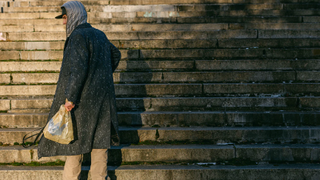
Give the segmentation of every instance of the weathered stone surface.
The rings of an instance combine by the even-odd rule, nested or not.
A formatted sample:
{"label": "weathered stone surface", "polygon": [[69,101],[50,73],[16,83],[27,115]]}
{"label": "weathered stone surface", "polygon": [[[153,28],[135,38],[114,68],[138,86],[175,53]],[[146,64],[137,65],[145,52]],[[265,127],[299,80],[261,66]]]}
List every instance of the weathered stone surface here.
{"label": "weathered stone surface", "polygon": [[300,81],[319,81],[320,79],[319,77],[320,73],[320,72],[316,71],[298,71],[297,74],[297,80]]}
{"label": "weathered stone surface", "polygon": [[319,38],[320,36],[320,31],[316,30],[279,30],[259,30],[258,35],[259,38]]}
{"label": "weathered stone surface", "polygon": [[128,61],[120,61],[120,62],[116,70],[116,71],[120,70],[135,71],[141,71],[160,70],[164,71],[167,70],[193,70],[194,68],[194,62],[193,60],[187,61],[178,61],[180,60],[172,61],[164,61],[150,60],[152,61],[145,60],[133,61],[135,60],[130,60]]}
{"label": "weathered stone surface", "polygon": [[[317,165],[309,164],[304,165],[282,165],[278,166],[270,165],[244,166],[214,166],[204,167],[191,165],[185,166],[172,165],[168,166],[155,165],[149,166],[139,166],[141,165],[133,166],[108,166],[108,170],[112,180],[129,180],[127,179],[136,180],[148,180],[152,179],[163,180],[171,179],[180,180],[189,180],[200,179],[205,176],[213,180],[228,179],[228,180],[235,179],[243,180],[250,179],[255,179],[255,178],[263,180],[275,179],[279,178],[285,180],[297,180],[306,179],[315,180],[319,178],[320,174]],[[23,167],[17,166],[13,167],[3,166],[0,171],[0,178],[6,179],[27,180],[62,179],[63,167]],[[89,169],[89,167],[83,167],[84,175]],[[89,174],[88,180],[91,180],[90,173]]]}
{"label": "weathered stone surface", "polygon": [[295,60],[197,60],[195,62],[197,70],[303,70],[316,70],[320,68],[320,62],[317,60],[303,60],[299,61]]}
{"label": "weathered stone surface", "polygon": [[21,55],[20,59],[25,60],[62,60],[63,56],[63,51],[21,51],[20,54]]}
{"label": "weathered stone surface", "polygon": [[10,109],[10,100],[6,100],[2,99],[0,101],[0,111],[6,111]]}
{"label": "weathered stone surface", "polygon": [[[244,127],[259,126],[319,126],[320,122],[316,120],[320,117],[320,113],[314,111],[310,112],[296,112],[278,111],[274,112],[270,111],[244,112],[226,111],[207,111],[203,112],[118,112],[118,118],[120,126],[133,126],[156,127],[194,127],[198,126],[205,127],[219,127],[242,126]],[[32,113],[30,114],[16,113],[5,114],[0,114],[0,126],[11,128],[23,128],[27,127],[34,128],[44,126],[47,121],[48,113]]]}
{"label": "weathered stone surface", "polygon": [[[160,32],[111,32],[105,31],[105,33],[110,40],[138,40],[159,39],[202,39],[209,40],[207,39],[228,38],[257,38],[257,30],[220,30],[218,31],[182,31]],[[12,33],[5,34],[6,40],[19,40],[34,41],[55,40],[53,41],[62,40],[66,39],[64,32],[22,32],[16,33],[12,32]]]}
{"label": "weathered stone surface", "polygon": [[8,84],[12,81],[11,80],[10,74],[0,74],[0,84]]}
{"label": "weathered stone surface", "polygon": [[37,114],[8,114],[2,113],[4,114],[0,114],[0,126],[12,128],[17,128],[15,127],[22,128],[32,127],[31,128],[41,127],[45,126],[45,125],[47,121],[48,115],[47,113]]}
{"label": "weathered stone surface", "polygon": [[148,82],[161,82],[162,78],[162,73],[160,72],[129,72],[117,73],[117,72],[113,74],[114,80],[114,82],[127,83]]}
{"label": "weathered stone surface", "polygon": [[[121,127],[120,132],[121,140],[123,144],[137,143],[143,141],[157,141],[161,142],[180,141],[196,141],[194,142],[203,141],[213,143],[249,143],[294,143],[319,143],[320,141],[319,137],[320,129],[317,127],[247,127],[243,128],[219,127],[216,128],[212,127],[202,127],[182,128],[178,127],[162,128],[141,128]],[[18,129],[0,129],[0,142],[13,144],[15,142],[21,143],[24,135],[34,130],[30,128],[26,129]]]}
{"label": "weathered stone surface", "polygon": [[316,39],[219,39],[218,41],[220,49],[221,48],[248,48],[252,49],[263,48],[278,48],[289,47],[291,48],[296,47],[316,47],[320,46],[320,42]]}
{"label": "weathered stone surface", "polygon": [[25,12],[59,12],[61,9],[58,7],[3,7],[3,11],[4,13],[8,13]]}
{"label": "weathered stone surface", "polygon": [[160,96],[167,95],[184,96],[188,96],[201,95],[202,93],[202,85],[200,84],[194,84],[190,85],[186,84],[185,85],[175,84],[141,84],[143,85],[137,84],[128,84],[124,85],[115,85],[115,91],[117,96]]}
{"label": "weathered stone surface", "polygon": [[263,98],[236,97],[232,98],[214,97],[203,97],[199,98],[151,98],[151,105],[152,105],[150,109],[145,109],[148,111],[165,111],[198,110],[214,110],[230,108],[230,109],[237,108],[235,109],[248,108],[261,108],[266,109],[270,108],[275,109],[283,109],[281,110],[288,109],[293,108],[293,109],[297,108],[297,98],[281,98],[283,97],[273,98],[269,97]]}
{"label": "weathered stone surface", "polygon": [[41,85],[30,86],[20,85],[17,85],[13,86],[0,86],[0,96],[34,96],[38,95],[43,96],[50,95],[54,95],[55,93],[56,86],[54,85]]}
{"label": "weathered stone surface", "polygon": [[124,110],[133,111],[149,109],[151,108],[151,98],[117,98],[117,109],[120,110]]}
{"label": "weathered stone surface", "polygon": [[243,24],[238,24],[236,25],[240,25],[246,29],[256,29],[281,30],[312,30],[319,29],[320,25],[315,23],[265,23],[261,24],[255,23],[247,23]]}
{"label": "weathered stone surface", "polygon": [[[135,162],[139,161],[146,162],[154,162],[159,161],[166,162],[173,161],[177,162],[186,161],[193,161],[208,162],[232,159],[234,155],[234,150],[232,146],[225,146],[223,147],[219,146],[201,145],[183,145],[181,146],[140,146],[118,147],[114,147],[110,150],[109,155],[110,159],[108,159],[111,164],[119,164],[119,158],[124,162]],[[122,157],[118,157],[122,155]]]}
{"label": "weathered stone surface", "polygon": [[57,83],[59,75],[59,73],[12,73],[12,82],[16,84],[24,83],[29,84],[47,83]]}
{"label": "weathered stone surface", "polygon": [[224,142],[243,143],[262,143],[266,142],[271,143],[290,143],[294,142],[303,143],[315,143],[320,141],[318,134],[320,133],[319,128],[315,127],[302,127],[304,128],[296,127],[274,128],[269,127],[235,128],[202,128],[194,127],[192,128],[125,128],[121,128],[121,136],[123,143],[128,143],[144,141],[160,141],[164,142],[169,141],[206,141],[214,143]]}
{"label": "weathered stone surface", "polygon": [[216,94],[224,94],[233,93],[238,94],[236,93],[240,93],[256,94],[254,93],[261,94],[282,94],[285,92],[284,85],[282,84],[234,84],[225,83],[221,84],[204,84],[203,87],[204,92],[203,93],[207,95]]}
{"label": "weathered stone surface", "polygon": [[312,108],[319,109],[320,105],[320,99],[317,97],[303,97],[299,98],[300,102],[300,106],[303,108]]}
{"label": "weathered stone surface", "polygon": [[64,44],[63,40],[59,42],[1,42],[0,47],[0,49],[9,50],[63,50]]}
{"label": "weathered stone surface", "polygon": [[[109,149],[108,154],[109,158],[108,159],[108,164],[120,164],[119,159],[123,162],[155,162],[159,161],[164,162],[194,161],[207,162],[229,160],[234,158],[234,150],[233,146],[200,145],[181,145],[179,146],[125,146],[113,147]],[[11,162],[28,163],[33,161],[40,162],[52,162],[57,160],[61,160],[66,161],[64,156],[49,157],[44,157],[39,160],[37,156],[37,151],[36,147],[32,148],[25,149],[20,146],[9,146],[0,148],[0,156],[1,157],[0,163],[13,163]]]}
{"label": "weathered stone surface", "polygon": [[55,61],[57,62],[52,61],[46,62],[30,62],[14,61],[8,62],[10,61],[6,61],[4,62],[0,62],[0,71],[5,72],[18,71],[60,71],[61,63],[61,61]]}
{"label": "weathered stone surface", "polygon": [[235,145],[236,150],[236,154],[237,158],[246,159],[253,161],[262,162],[260,161],[271,162],[269,161],[276,162],[296,162],[294,163],[303,162],[308,162],[319,161],[319,152],[320,150],[318,146],[314,145],[284,145],[286,146],[280,145],[239,145],[241,146]]}
{"label": "weathered stone surface", "polygon": [[293,72],[281,72],[259,71],[254,72],[246,71],[238,72],[234,71],[230,71],[226,72],[164,72],[163,75],[163,81],[166,82],[253,82],[263,82],[267,81],[270,82],[270,81],[274,82],[295,80],[295,73]]}
{"label": "weathered stone surface", "polygon": [[18,51],[0,51],[0,60],[15,60],[19,59],[19,57],[20,55]]}
{"label": "weathered stone surface", "polygon": [[52,100],[53,99],[47,99],[41,98],[43,99],[12,99],[11,102],[11,109],[49,109],[51,108]]}
{"label": "weathered stone surface", "polygon": [[319,23],[320,21],[320,17],[318,16],[304,16],[303,18],[304,22],[311,23]]}
{"label": "weathered stone surface", "polygon": [[34,30],[33,27],[34,26],[25,26],[9,25],[4,25],[0,26],[0,31],[3,32],[32,32]]}

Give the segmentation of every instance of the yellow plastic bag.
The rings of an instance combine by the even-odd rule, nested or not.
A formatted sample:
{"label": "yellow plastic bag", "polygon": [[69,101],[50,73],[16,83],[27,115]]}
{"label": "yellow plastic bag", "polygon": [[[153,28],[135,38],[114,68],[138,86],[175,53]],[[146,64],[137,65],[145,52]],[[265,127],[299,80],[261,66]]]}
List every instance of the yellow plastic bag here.
{"label": "yellow plastic bag", "polygon": [[67,111],[63,104],[62,106],[61,104],[59,111],[50,119],[45,128],[43,131],[45,138],[57,142],[61,144],[69,144],[73,139],[74,141],[73,127],[72,122],[71,113]]}

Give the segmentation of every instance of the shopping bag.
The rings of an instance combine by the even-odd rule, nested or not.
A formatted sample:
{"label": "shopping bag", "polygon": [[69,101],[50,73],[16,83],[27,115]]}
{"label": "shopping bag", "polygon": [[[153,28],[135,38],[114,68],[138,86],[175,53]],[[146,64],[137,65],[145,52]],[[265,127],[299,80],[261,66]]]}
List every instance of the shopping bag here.
{"label": "shopping bag", "polygon": [[69,144],[73,139],[74,141],[74,135],[72,122],[71,113],[67,111],[64,105],[61,105],[59,110],[49,121],[45,127],[43,131],[44,137],[50,140],[57,142],[61,144]]}

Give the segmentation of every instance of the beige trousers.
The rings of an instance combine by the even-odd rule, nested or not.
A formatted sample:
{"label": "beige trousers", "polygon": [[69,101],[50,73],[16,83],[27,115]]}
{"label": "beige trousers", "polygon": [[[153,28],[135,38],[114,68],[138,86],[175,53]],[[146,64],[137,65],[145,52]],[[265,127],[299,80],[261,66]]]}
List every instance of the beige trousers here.
{"label": "beige trousers", "polygon": [[[91,156],[91,164],[90,169],[91,179],[94,180],[105,180],[105,179],[107,175],[107,160],[108,158],[107,153],[107,149],[92,149]],[[63,180],[79,180],[80,178],[82,159],[83,161],[83,155],[76,155],[74,156],[67,156],[67,157],[64,168],[63,175]]]}

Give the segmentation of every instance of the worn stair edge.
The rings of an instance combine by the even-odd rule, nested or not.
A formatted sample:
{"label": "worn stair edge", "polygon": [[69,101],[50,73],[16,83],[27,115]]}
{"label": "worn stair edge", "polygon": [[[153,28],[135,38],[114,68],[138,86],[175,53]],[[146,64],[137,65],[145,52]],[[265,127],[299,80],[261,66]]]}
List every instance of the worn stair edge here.
{"label": "worn stair edge", "polygon": [[[108,151],[108,157],[109,155],[108,163],[111,165],[119,165],[122,163],[127,163],[148,162],[152,163],[157,162],[175,163],[180,162],[185,162],[189,163],[196,162],[219,162],[232,161],[236,159],[240,159],[243,161],[251,161],[249,163],[254,163],[261,164],[262,162],[279,163],[287,162],[304,163],[320,163],[319,156],[320,149],[318,145],[304,144],[265,145],[258,144],[252,145],[227,145],[221,144],[223,145],[139,145],[123,146],[125,145],[111,147]],[[39,162],[43,163],[47,162],[64,161],[66,160],[65,156],[45,157],[38,159],[37,154],[37,147],[25,148],[18,146],[9,146],[5,147],[0,147],[0,156],[1,157],[0,163],[14,163],[12,162],[22,163]],[[90,162],[89,156],[85,156],[84,161],[86,163]]]}
{"label": "worn stair edge", "polygon": [[[301,127],[292,126],[288,127],[190,127],[186,128],[180,127],[155,128],[139,127],[119,127],[121,143],[126,144],[152,141],[161,143],[174,142],[184,142],[188,143],[193,142],[204,142],[208,144],[227,143],[245,144],[246,143],[264,143],[268,142],[272,144],[277,143],[320,143],[320,139],[318,134],[320,134],[320,127],[307,127],[305,126]],[[0,129],[0,142],[12,144],[16,142],[21,143],[24,135],[31,132],[36,129],[29,128],[25,129],[15,128],[12,129],[8,128],[6,129]]]}
{"label": "worn stair edge", "polygon": [[[190,165],[185,166],[173,165],[162,166],[158,165],[148,166],[108,166],[108,172],[112,180],[188,180],[192,180],[196,179],[201,180],[209,179],[214,180],[219,180],[223,179],[228,180],[235,180],[233,179],[242,180],[252,179],[267,180],[273,179],[292,180],[302,180],[300,179],[316,180],[320,179],[320,171],[317,164],[299,164],[295,165],[280,165],[276,166],[270,165],[244,166],[239,167],[231,166],[213,166],[205,167]],[[62,178],[63,167],[16,167],[0,166],[0,178],[3,179],[28,180],[54,180]],[[83,177],[87,177],[87,172],[90,167],[83,167]],[[90,176],[88,180],[91,180]]]}

